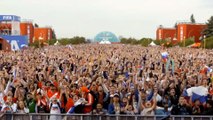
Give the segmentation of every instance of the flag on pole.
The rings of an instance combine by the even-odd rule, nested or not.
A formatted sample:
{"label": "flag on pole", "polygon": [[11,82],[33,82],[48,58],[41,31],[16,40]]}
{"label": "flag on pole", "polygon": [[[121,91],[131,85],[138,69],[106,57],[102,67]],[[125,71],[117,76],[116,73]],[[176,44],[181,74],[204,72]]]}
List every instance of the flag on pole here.
{"label": "flag on pole", "polygon": [[163,59],[166,58],[168,58],[168,54],[169,56],[168,52],[165,52],[161,53]]}
{"label": "flag on pole", "polygon": [[209,73],[211,73],[213,71],[212,68],[211,68],[206,65],[205,65],[204,69]]}
{"label": "flag on pole", "polygon": [[162,58],[164,62],[166,62],[168,58],[168,54],[169,56],[168,52],[164,52],[162,53],[161,54]]}
{"label": "flag on pole", "polygon": [[17,71],[15,68],[13,71],[13,78],[16,79]]}
{"label": "flag on pole", "polygon": [[172,74],[174,74],[175,70],[175,63],[173,58],[172,60]]}

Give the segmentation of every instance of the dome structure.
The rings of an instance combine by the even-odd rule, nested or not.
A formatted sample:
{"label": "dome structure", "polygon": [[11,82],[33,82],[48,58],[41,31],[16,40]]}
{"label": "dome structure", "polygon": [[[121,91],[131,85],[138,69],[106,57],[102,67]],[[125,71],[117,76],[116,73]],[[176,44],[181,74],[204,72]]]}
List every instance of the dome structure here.
{"label": "dome structure", "polygon": [[120,42],[120,41],[114,33],[105,31],[103,32],[101,32],[96,35],[94,39],[95,42],[103,43],[107,43]]}

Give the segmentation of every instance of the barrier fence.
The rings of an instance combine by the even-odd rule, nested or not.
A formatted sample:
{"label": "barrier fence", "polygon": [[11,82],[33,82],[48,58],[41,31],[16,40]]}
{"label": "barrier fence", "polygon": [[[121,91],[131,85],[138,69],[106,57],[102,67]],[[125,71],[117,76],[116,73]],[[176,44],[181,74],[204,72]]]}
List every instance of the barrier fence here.
{"label": "barrier fence", "polygon": [[70,114],[72,115],[64,114],[45,114],[47,113],[39,114],[10,114],[2,113],[0,116],[0,120],[213,120],[213,115],[211,116],[183,116],[185,115],[177,116],[172,115],[168,116],[150,116],[132,115],[100,115],[82,114]]}

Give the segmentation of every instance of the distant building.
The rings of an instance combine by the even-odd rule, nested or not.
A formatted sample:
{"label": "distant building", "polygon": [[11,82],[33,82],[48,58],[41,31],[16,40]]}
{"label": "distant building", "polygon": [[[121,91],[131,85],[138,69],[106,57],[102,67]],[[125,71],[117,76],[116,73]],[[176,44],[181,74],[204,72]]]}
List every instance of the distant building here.
{"label": "distant building", "polygon": [[156,32],[156,39],[159,40],[167,40],[165,39],[173,40],[176,36],[176,29],[174,28],[167,28],[159,27]]}
{"label": "distant building", "polygon": [[8,51],[13,50],[11,51],[19,50],[27,46],[28,44],[28,39],[26,35],[22,35],[21,33],[20,24],[21,18],[19,16],[13,15],[0,15],[0,39],[1,37],[0,44],[0,50],[4,50]]}
{"label": "distant building", "polygon": [[[10,50],[17,50],[21,49],[26,46],[28,46],[29,43],[32,43],[36,41],[45,42],[52,39],[53,35],[53,31],[51,27],[44,27],[40,28],[38,27],[34,27],[33,22],[30,20],[21,20],[21,17],[14,15],[0,15],[0,33],[1,43],[0,45],[1,49],[10,48],[12,49]],[[7,47],[6,41],[7,42],[11,45],[11,47]]]}
{"label": "distant building", "polygon": [[119,43],[120,41],[114,33],[105,31],[103,32],[101,32],[96,35],[94,39],[94,42],[103,44],[104,43],[108,44],[113,43],[111,44],[115,43]]}
{"label": "distant building", "polygon": [[190,23],[185,22],[183,23],[179,23],[177,24],[177,28],[167,28],[159,27],[156,32],[156,40],[163,40],[170,39],[173,43],[177,43],[174,41],[180,42],[184,40],[185,39],[191,38],[194,39],[195,42],[200,42],[200,38],[202,37],[202,31],[207,27],[206,24],[202,24]]}
{"label": "distant building", "polygon": [[52,39],[52,35],[53,31],[52,28],[48,27],[44,27],[42,28],[34,28],[34,43],[36,41],[40,41],[45,42]]}
{"label": "distant building", "polygon": [[179,41],[183,41],[184,39],[193,38],[194,38],[195,42],[200,42],[200,38],[202,37],[202,31],[208,26],[205,24],[200,24],[184,23],[179,23],[177,26],[177,40]]}
{"label": "distant building", "polygon": [[26,35],[28,38],[28,43],[32,43],[33,42],[34,32],[34,27],[32,22],[30,21],[23,21],[25,22],[21,22],[20,25],[20,29],[21,35]]}

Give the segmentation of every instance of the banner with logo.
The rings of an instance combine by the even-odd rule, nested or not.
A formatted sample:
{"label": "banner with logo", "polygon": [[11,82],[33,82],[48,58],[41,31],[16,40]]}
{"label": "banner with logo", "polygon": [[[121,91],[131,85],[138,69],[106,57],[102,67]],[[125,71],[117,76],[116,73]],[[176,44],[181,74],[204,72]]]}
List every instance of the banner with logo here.
{"label": "banner with logo", "polygon": [[7,40],[8,44],[9,42],[11,46],[11,50],[14,51],[19,50],[23,48],[28,46],[28,40],[27,36],[14,36],[2,35],[4,36],[0,36],[1,37],[6,40]]}
{"label": "banner with logo", "polygon": [[20,17],[19,16],[11,15],[0,15],[0,21],[19,21],[20,23]]}

